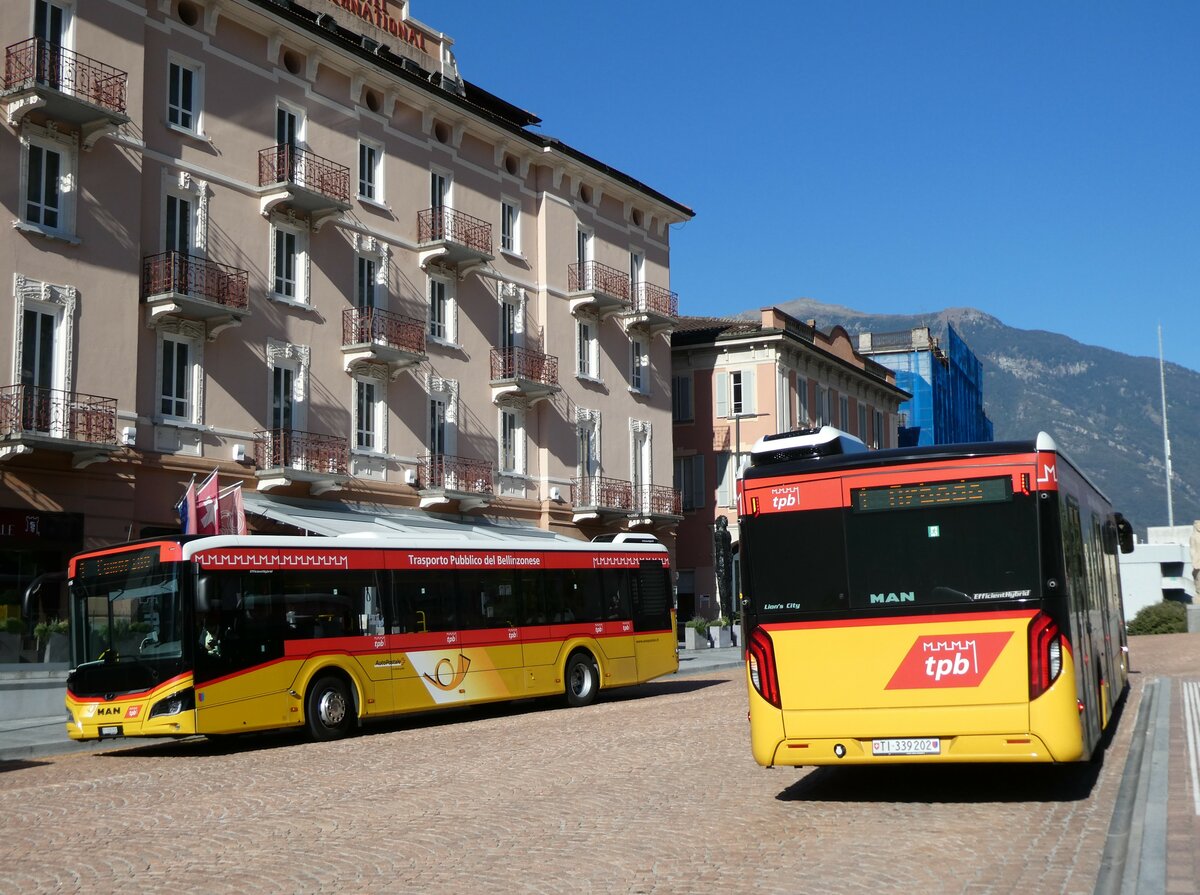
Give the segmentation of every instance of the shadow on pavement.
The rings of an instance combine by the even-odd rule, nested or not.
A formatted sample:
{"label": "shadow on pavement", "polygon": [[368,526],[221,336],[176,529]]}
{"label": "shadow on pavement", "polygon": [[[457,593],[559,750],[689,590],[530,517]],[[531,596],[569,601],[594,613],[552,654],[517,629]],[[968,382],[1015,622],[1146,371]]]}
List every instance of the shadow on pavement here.
{"label": "shadow on pavement", "polygon": [[779,801],[935,803],[1032,802],[1070,802],[1088,798],[1097,780],[1115,733],[1120,727],[1129,699],[1128,687],[1117,703],[1112,719],[1091,761],[1066,764],[982,764],[827,766],[814,768],[776,797]]}
{"label": "shadow on pavement", "polygon": [[0,760],[0,773],[4,773],[14,771],[44,766],[51,762],[15,759],[13,760]]}

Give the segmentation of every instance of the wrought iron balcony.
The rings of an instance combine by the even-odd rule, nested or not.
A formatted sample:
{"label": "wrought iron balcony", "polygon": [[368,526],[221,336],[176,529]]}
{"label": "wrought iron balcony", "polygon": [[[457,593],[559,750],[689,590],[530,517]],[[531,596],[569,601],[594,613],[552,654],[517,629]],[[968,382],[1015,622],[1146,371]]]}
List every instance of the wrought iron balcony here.
{"label": "wrought iron balcony", "polygon": [[225,326],[239,321],[248,309],[248,272],[177,251],[172,251],[144,257],[142,276],[142,297],[149,310],[151,320],[174,316],[203,320],[212,326],[210,336]]}
{"label": "wrought iron balcony", "polygon": [[0,388],[0,459],[39,448],[68,451],[75,454],[75,466],[82,466],[104,457],[119,448],[116,425],[117,399],[28,385],[13,385]]}
{"label": "wrought iron balcony", "polygon": [[623,312],[627,327],[637,326],[653,333],[668,331],[674,328],[678,320],[678,294],[644,281],[632,284],[632,305]]}
{"label": "wrought iron balcony", "polygon": [[560,391],[558,375],[558,358],[525,347],[491,348],[491,382],[494,400],[504,397],[517,397],[533,402]]}
{"label": "wrought iron balcony", "polygon": [[430,454],[420,458],[421,467],[419,489],[422,495],[421,504],[423,508],[454,500],[458,501],[461,509],[469,509],[487,504],[495,493],[493,464],[488,461],[442,454]]}
{"label": "wrought iron balcony", "polygon": [[672,487],[649,484],[641,486],[636,509],[637,513],[645,517],[658,518],[671,518],[682,519],[682,492]]}
{"label": "wrought iron balcony", "polygon": [[595,261],[571,263],[568,267],[568,290],[571,302],[570,307],[572,313],[582,310],[595,313],[602,317],[630,307],[630,280],[628,275],[619,270]]}
{"label": "wrought iron balcony", "polygon": [[302,432],[288,428],[273,428],[254,433],[254,463],[258,468],[258,475],[270,474],[273,470],[286,475],[292,473],[304,473],[303,480],[312,482],[312,477],[347,476],[349,467],[350,448],[349,439],[334,436],[321,436],[315,432]]}
{"label": "wrought iron balcony", "polygon": [[350,208],[350,169],[293,144],[279,144],[259,151],[259,186],[263,188],[278,186],[280,190],[264,197],[263,213],[267,214],[277,206],[285,206],[311,215],[316,226],[326,218]]}
{"label": "wrought iron balcony", "polygon": [[30,38],[6,47],[4,86],[3,91],[10,122],[15,124],[30,111],[41,107],[50,118],[80,126],[83,145],[88,149],[101,136],[130,121],[126,111],[127,73],[40,38]]}
{"label": "wrought iron balcony", "polygon": [[426,357],[426,329],[423,321],[374,307],[354,307],[343,310],[343,325],[342,346],[345,368],[348,372],[361,363],[375,363],[387,365],[390,375],[394,375],[404,368],[420,362]]}
{"label": "wrought iron balcony", "polygon": [[612,514],[627,515],[634,510],[634,495],[632,482],[599,476],[572,477],[571,500],[577,517],[581,515],[591,515]]}
{"label": "wrought iron balcony", "polygon": [[488,222],[446,206],[436,206],[418,211],[418,243],[422,250],[419,260],[422,267],[432,262],[444,266],[456,269],[482,264],[493,259],[492,227]]}

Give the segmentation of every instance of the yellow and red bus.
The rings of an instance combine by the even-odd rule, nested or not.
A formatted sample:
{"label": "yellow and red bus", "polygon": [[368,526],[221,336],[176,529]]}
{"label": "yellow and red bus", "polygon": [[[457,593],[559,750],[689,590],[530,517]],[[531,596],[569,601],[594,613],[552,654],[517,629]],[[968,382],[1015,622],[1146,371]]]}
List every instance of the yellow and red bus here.
{"label": "yellow and red bus", "polygon": [[1132,551],[1132,528],[1044,432],[1031,441],[866,450],[861,441],[829,426],[765,437],[756,444],[739,490],[740,554],[752,753],[759,764],[799,766],[912,762],[1067,762],[1089,758],[1096,749],[1127,686],[1127,653],[1116,553]]}
{"label": "yellow and red bus", "polygon": [[369,537],[178,536],[111,547],[78,555],[69,562],[71,665],[67,685],[68,735],[78,741],[110,737],[217,735],[295,727],[322,741],[347,735],[361,722],[414,712],[501,700],[562,695],[570,706],[589,705],[601,689],[637,684],[679,670],[668,552],[662,544],[636,541],[597,543],[548,537],[477,542],[447,538],[395,540]]}

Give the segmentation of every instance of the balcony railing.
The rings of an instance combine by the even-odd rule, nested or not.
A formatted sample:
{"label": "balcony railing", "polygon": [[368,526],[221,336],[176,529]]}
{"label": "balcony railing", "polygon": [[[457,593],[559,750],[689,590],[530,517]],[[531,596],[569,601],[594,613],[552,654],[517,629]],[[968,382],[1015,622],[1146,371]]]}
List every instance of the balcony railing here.
{"label": "balcony railing", "polygon": [[558,358],[523,347],[491,348],[491,381],[523,380],[549,386],[558,386]]}
{"label": "balcony railing", "polygon": [[627,302],[630,298],[630,280],[628,274],[616,269],[595,261],[571,263],[568,267],[568,292],[593,292],[615,297]]}
{"label": "balcony railing", "polygon": [[347,475],[349,453],[348,440],[344,438],[288,429],[273,429],[256,431],[256,464],[259,469],[288,469],[317,474]]}
{"label": "balcony railing", "polygon": [[248,272],[176,251],[172,251],[146,257],[143,262],[142,293],[144,299],[166,294],[174,293],[208,301],[233,310],[245,310],[248,306]]}
{"label": "balcony railing", "polygon": [[678,294],[663,288],[646,282],[633,283],[633,310],[638,313],[652,315],[665,318],[678,318]]}
{"label": "balcony railing", "polygon": [[437,206],[418,211],[418,244],[425,244],[444,241],[458,244],[484,255],[492,255],[492,229],[490,223],[446,206]]}
{"label": "balcony railing", "polygon": [[651,485],[642,485],[638,509],[646,515],[659,516],[682,516],[682,492],[669,486]]}
{"label": "balcony railing", "polygon": [[116,419],[117,413],[117,399],[26,385],[14,385],[0,388],[0,437],[7,439],[19,438],[25,435],[34,435],[95,444],[117,445]]}
{"label": "balcony railing", "polygon": [[279,183],[288,183],[342,204],[349,204],[350,175],[349,168],[319,156],[306,149],[290,144],[280,144],[259,151],[259,186],[264,187]]}
{"label": "balcony railing", "polygon": [[343,310],[343,346],[380,343],[397,350],[415,354],[424,354],[426,350],[425,325],[422,321],[382,309],[371,307],[354,307]]}
{"label": "balcony railing", "polygon": [[489,461],[440,454],[434,454],[421,457],[422,469],[420,487],[425,490],[442,490],[478,494],[494,494],[494,477],[493,466]]}
{"label": "balcony railing", "polygon": [[599,476],[572,478],[572,504],[577,508],[584,507],[631,512],[634,508],[634,498],[632,482]]}
{"label": "balcony railing", "polygon": [[40,38],[31,38],[6,47],[4,90],[8,93],[36,87],[45,87],[122,116],[126,113],[127,73]]}

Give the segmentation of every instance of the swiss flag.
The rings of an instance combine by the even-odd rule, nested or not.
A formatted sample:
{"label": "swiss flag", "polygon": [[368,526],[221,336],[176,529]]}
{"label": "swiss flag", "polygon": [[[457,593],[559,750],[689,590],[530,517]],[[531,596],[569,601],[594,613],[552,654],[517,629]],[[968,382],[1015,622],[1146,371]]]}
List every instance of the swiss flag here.
{"label": "swiss flag", "polygon": [[196,533],[204,535],[215,535],[219,533],[219,507],[218,503],[219,487],[215,470],[196,491],[196,512],[197,516]]}

